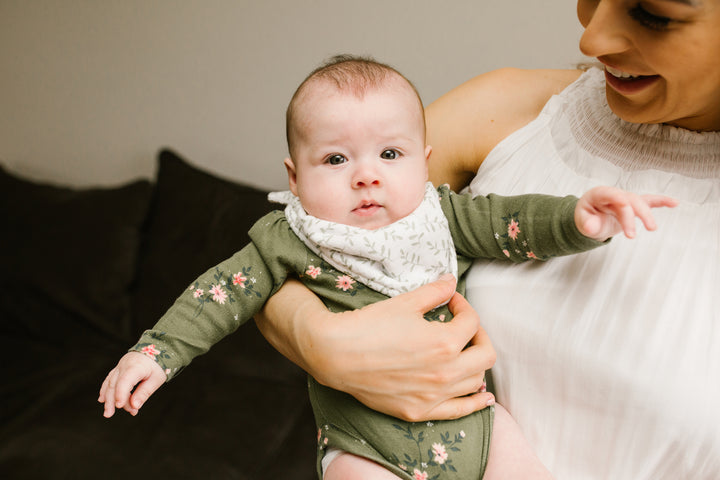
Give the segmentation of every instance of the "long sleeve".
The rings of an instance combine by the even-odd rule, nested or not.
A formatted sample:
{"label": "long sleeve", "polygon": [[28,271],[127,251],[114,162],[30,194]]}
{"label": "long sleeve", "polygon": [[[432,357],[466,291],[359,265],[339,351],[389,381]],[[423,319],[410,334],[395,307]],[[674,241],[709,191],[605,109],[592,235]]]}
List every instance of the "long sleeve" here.
{"label": "long sleeve", "polygon": [[572,196],[562,197],[535,194],[505,197],[493,194],[473,197],[467,194],[455,194],[446,187],[440,187],[441,205],[447,218],[457,253],[472,258],[503,258],[518,262],[534,259],[545,260],[552,257],[583,252],[606,244],[586,237],[579,232],[574,222],[574,210],[578,199]]}
{"label": "long sleeve", "polygon": [[[291,252],[297,251],[298,241],[287,226],[281,213],[274,212],[259,220],[251,231],[253,242],[226,260],[208,270],[194,281],[178,298],[152,329],[145,331],[137,344],[130,349],[151,356],[163,369],[170,380],[197,356],[205,353],[216,343],[253,317],[285,280],[293,262]],[[260,250],[278,253],[263,257]]]}

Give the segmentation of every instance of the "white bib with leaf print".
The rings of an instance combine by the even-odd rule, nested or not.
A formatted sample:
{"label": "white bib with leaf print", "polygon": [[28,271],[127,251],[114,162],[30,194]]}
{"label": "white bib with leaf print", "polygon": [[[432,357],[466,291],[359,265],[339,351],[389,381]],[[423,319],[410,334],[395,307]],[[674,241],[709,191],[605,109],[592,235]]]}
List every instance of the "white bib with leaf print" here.
{"label": "white bib with leaf print", "polygon": [[442,211],[437,190],[428,181],[423,201],[411,214],[387,226],[372,230],[340,224],[319,219],[306,213],[297,197],[288,191],[269,193],[269,201],[286,204],[285,215],[294,233],[313,251],[338,270],[349,275],[373,289],[391,297],[406,292],[433,281],[445,273],[451,273],[457,278],[457,259],[447,220]]}

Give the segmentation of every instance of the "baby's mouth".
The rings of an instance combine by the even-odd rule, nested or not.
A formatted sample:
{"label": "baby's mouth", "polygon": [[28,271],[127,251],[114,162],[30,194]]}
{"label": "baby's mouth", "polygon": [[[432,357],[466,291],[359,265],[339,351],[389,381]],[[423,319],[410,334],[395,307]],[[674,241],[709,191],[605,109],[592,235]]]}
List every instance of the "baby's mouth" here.
{"label": "baby's mouth", "polygon": [[354,213],[362,215],[370,215],[380,209],[382,205],[371,201],[367,201],[369,202],[364,202],[357,206],[353,211]]}

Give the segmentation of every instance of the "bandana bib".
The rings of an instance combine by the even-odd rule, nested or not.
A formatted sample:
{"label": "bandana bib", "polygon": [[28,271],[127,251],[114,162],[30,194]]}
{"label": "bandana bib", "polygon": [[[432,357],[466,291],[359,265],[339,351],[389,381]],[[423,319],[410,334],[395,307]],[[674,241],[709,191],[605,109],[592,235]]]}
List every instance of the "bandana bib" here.
{"label": "bandana bib", "polygon": [[309,248],[336,269],[353,277],[371,288],[391,297],[406,292],[433,281],[443,274],[451,273],[457,278],[457,259],[447,220],[442,211],[437,190],[428,181],[422,202],[411,214],[389,225],[373,230],[365,229],[322,220],[306,213],[297,197],[288,191],[269,193],[269,201],[286,204],[285,214],[292,230]]}

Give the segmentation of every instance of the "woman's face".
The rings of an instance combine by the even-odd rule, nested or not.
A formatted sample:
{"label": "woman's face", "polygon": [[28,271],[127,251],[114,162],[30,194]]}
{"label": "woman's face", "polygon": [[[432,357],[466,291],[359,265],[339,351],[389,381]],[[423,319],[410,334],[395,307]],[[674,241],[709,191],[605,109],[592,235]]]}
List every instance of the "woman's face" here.
{"label": "woman's face", "polygon": [[698,131],[720,130],[720,0],[578,0],[577,7],[578,17],[585,30],[580,41],[580,49],[587,56],[595,57],[606,66],[606,89],[608,102],[612,110],[622,119],[636,123],[666,123]]}

